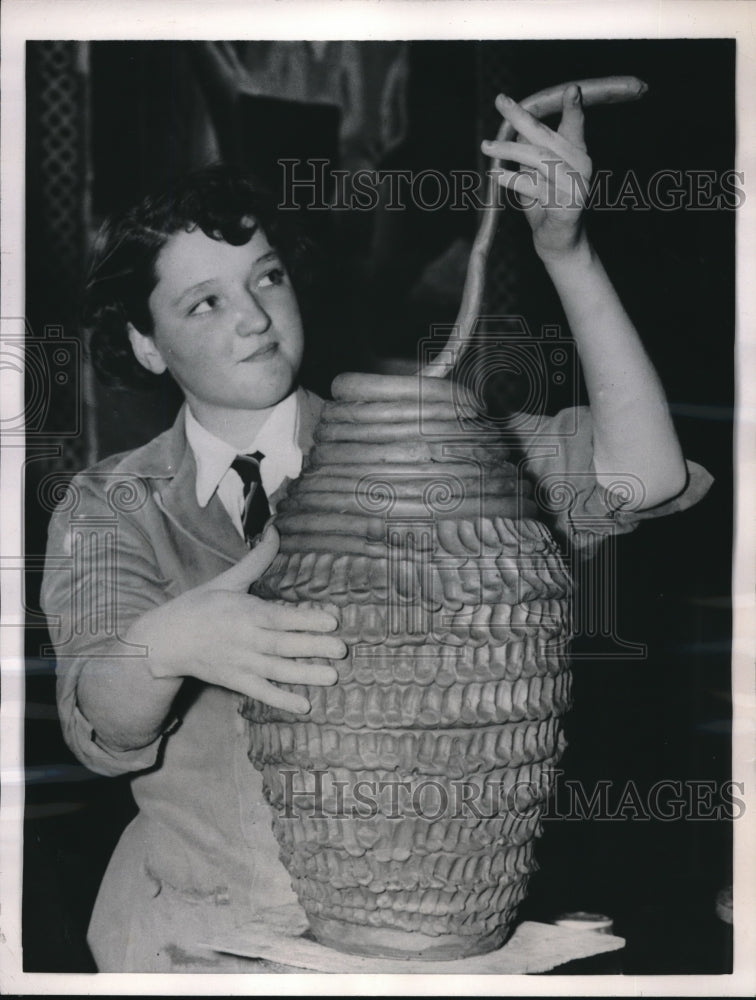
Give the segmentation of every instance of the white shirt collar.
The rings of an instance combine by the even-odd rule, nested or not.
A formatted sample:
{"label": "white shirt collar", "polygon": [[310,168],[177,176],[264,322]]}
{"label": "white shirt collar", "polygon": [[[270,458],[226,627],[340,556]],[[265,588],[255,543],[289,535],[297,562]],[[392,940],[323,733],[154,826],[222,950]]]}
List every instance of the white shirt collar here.
{"label": "white shirt collar", "polygon": [[264,455],[260,469],[264,489],[269,497],[287,477],[295,478],[300,474],[302,463],[302,452],[298,445],[299,415],[299,392],[295,391],[276,405],[257,434],[247,447],[238,450],[209,431],[198,422],[187,404],[185,414],[185,425],[187,440],[194,453],[197,467],[196,488],[197,501],[200,507],[206,506],[229,469],[237,454],[259,451]]}

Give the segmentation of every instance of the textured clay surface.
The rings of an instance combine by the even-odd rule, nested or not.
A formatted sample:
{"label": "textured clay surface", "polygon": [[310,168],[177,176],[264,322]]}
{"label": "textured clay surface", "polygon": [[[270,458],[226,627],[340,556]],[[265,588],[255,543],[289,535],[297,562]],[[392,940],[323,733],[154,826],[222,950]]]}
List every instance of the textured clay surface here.
{"label": "textured clay surface", "polygon": [[249,700],[242,711],[250,723],[250,759],[262,773],[282,858],[320,943],[352,953],[430,959],[461,957],[497,948],[506,940],[534,869],[533,841],[541,832],[540,817],[563,746],[559,717],[570,704],[568,653],[570,581],[557,549],[501,446],[478,434],[449,382],[430,379],[345,375],[336,380],[304,472],[278,511],[282,550],[255,591],[272,600],[326,604],[337,612],[350,655],[335,663],[340,679],[332,688],[297,686],[313,706],[303,719]]}

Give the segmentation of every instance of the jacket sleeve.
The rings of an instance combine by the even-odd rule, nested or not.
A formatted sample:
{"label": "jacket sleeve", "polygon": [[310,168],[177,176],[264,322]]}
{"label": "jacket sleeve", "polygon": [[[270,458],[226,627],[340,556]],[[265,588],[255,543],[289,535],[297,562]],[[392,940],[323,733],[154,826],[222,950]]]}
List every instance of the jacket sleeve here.
{"label": "jacket sleeve", "polygon": [[124,479],[91,472],[79,474],[70,482],[65,498],[53,514],[49,529],[41,601],[55,650],[58,709],[65,741],[81,762],[96,773],[110,776],[150,768],[156,763],[164,734],[147,746],[127,751],[110,748],[101,740],[78,706],[77,687],[82,670],[94,671],[107,660],[116,657],[125,671],[143,651],[126,643],[123,638],[131,622],[151,608],[169,599],[149,538],[139,525],[139,510],[128,509],[151,502],[144,481],[126,481],[127,500],[118,502],[117,490],[124,487]]}
{"label": "jacket sleeve", "polygon": [[606,489],[597,480],[593,463],[593,433],[591,412],[587,406],[563,409],[554,417],[541,417],[525,414],[518,415],[518,423],[538,428],[520,436],[520,445],[524,460],[524,472],[535,488],[535,500],[556,536],[576,551],[589,556],[597,543],[614,534],[624,534],[635,530],[642,521],[682,511],[692,506],[706,495],[714,479],[700,464],[687,460],[687,482],[681,493],[662,504],[642,510],[622,510],[623,503],[642,496],[643,487],[639,480],[618,472],[614,489]]}

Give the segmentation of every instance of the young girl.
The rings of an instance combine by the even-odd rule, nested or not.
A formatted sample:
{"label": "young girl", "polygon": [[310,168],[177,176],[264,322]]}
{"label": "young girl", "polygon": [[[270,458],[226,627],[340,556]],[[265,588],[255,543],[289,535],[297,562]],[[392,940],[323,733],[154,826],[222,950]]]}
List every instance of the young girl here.
{"label": "young girl", "polygon": [[[299,475],[322,402],[296,384],[304,340],[290,269],[296,280],[296,254],[272,208],[247,180],[224,168],[211,168],[114,220],[98,252],[90,289],[96,365],[104,373],[134,365],[155,375],[169,370],[187,400],[172,428],[141,449],[105,460],[73,480],[75,507],[66,503],[52,518],[43,599],[58,653],[58,703],[66,740],[81,761],[101,775],[130,774],[139,814],[124,832],[105,875],[90,924],[89,943],[100,971],[242,971],[250,964],[212,951],[207,943],[221,940],[264,906],[296,900],[276,848],[259,775],[247,760],[247,741],[238,708],[241,694],[305,715],[308,702],[274,682],[332,685],[337,675],[333,666],[298,663],[297,657],[340,659],[347,652],[330,613],[268,603],[246,593],[277,553],[278,536],[271,526],[248,552],[243,523],[244,484],[233,466],[238,455],[258,453],[261,482],[273,510],[288,481]],[[557,459],[534,459],[530,467],[536,479],[556,469],[590,475],[582,506],[605,517],[608,531],[629,531],[640,519],[688,507],[709,487],[706,473],[683,460],[658,378],[585,235],[580,206],[569,202],[571,170],[588,179],[592,168],[583,141],[581,95],[576,87],[566,90],[559,130],[553,132],[503,96],[498,107],[519,131],[519,143],[484,143],[485,152],[526,169],[501,172],[498,179],[524,199],[536,249],[560,295],[581,356],[592,414]],[[603,491],[620,475],[634,476],[643,488],[623,511]]]}

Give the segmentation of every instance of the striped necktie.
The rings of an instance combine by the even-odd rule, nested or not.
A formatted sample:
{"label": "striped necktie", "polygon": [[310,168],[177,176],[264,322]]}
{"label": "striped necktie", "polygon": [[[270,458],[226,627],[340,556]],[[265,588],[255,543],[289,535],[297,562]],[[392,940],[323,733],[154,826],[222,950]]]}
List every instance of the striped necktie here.
{"label": "striped necktie", "polygon": [[270,515],[269,502],[261,481],[260,464],[265,455],[258,451],[252,454],[237,455],[230,467],[240,476],[243,484],[243,492],[244,504],[242,523],[244,534],[248,547],[252,547],[258,540]]}

